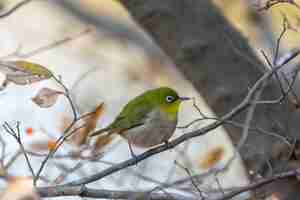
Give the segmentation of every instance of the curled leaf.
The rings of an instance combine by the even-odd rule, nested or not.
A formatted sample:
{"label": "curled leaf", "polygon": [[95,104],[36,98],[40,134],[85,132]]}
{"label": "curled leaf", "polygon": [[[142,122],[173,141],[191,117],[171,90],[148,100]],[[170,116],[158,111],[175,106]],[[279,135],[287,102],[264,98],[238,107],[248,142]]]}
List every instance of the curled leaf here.
{"label": "curled leaf", "polygon": [[56,102],[58,98],[59,95],[64,94],[63,92],[55,90],[48,88],[42,88],[35,97],[32,98],[32,101],[40,107],[43,108],[47,108],[53,106]]}
{"label": "curled leaf", "polygon": [[[104,107],[104,103],[100,103],[93,111],[86,114],[83,114],[81,120],[74,127],[74,129],[77,129],[68,140],[70,142],[75,145],[80,146],[86,143],[89,133],[91,133],[96,127],[97,122],[102,115]],[[67,117],[63,117],[61,121],[62,123],[60,129],[63,132],[72,122],[72,118]]]}
{"label": "curled leaf", "polygon": [[83,119],[85,126],[81,129],[79,129],[79,134],[74,134],[71,140],[73,142],[77,145],[80,145],[85,144],[88,137],[89,133],[93,131],[96,127],[97,122],[101,116],[103,112],[103,103],[100,103],[95,109],[89,116],[87,116]]}
{"label": "curled leaf", "polygon": [[98,152],[104,148],[104,147],[112,142],[115,137],[115,135],[113,134],[109,134],[111,135],[102,135],[98,136],[94,147],[94,153]]}
{"label": "curled leaf", "polygon": [[25,85],[37,82],[48,79],[52,77],[52,75],[51,71],[41,65],[38,64],[25,61],[9,61],[5,62],[0,62],[0,72],[4,73],[8,82],[12,82],[19,85]]}

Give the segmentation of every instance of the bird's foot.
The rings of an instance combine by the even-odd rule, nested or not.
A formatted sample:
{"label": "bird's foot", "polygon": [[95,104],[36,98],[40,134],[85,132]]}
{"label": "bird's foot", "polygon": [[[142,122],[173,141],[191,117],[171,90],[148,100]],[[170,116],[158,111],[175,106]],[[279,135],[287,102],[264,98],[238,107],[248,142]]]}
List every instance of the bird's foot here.
{"label": "bird's foot", "polygon": [[131,155],[134,160],[134,164],[137,165],[138,163],[138,156],[132,152],[131,151]]}
{"label": "bird's foot", "polygon": [[138,158],[136,154],[134,152],[131,145],[131,142],[127,143],[129,144],[129,148],[131,155],[134,160],[134,164],[137,165],[138,163]]}
{"label": "bird's foot", "polygon": [[164,144],[167,148],[171,147],[169,145],[169,141],[167,139],[165,142],[164,140]]}

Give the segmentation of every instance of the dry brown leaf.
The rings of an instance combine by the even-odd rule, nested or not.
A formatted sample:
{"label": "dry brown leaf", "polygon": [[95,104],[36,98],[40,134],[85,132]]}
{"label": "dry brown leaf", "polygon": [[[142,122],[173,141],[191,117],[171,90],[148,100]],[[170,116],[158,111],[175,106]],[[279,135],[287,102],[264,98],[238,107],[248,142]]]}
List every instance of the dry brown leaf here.
{"label": "dry brown leaf", "polygon": [[51,151],[56,148],[57,142],[54,140],[48,140],[47,144],[47,148],[50,152]]}
{"label": "dry brown leaf", "polygon": [[206,154],[204,158],[201,158],[200,162],[199,164],[201,168],[208,169],[212,167],[216,164],[221,160],[222,160],[223,156],[224,156],[225,150],[223,146],[219,146],[212,149]]}
{"label": "dry brown leaf", "polygon": [[10,180],[8,185],[4,192],[0,195],[0,200],[40,200],[40,198],[36,192],[33,185],[33,181],[31,178],[25,177],[17,177]]}
{"label": "dry brown leaf", "polygon": [[36,96],[32,98],[32,101],[40,107],[43,108],[47,108],[53,106],[56,102],[58,98],[59,95],[64,94],[63,92],[55,90],[48,88],[42,88],[37,94]]}
{"label": "dry brown leaf", "polygon": [[[70,140],[73,143],[79,146],[85,144],[87,140],[89,133],[93,131],[96,127],[97,122],[101,116],[103,112],[104,107],[104,103],[100,103],[90,115],[86,116],[83,120],[84,127],[80,129],[75,133],[73,135]],[[68,125],[70,120],[65,120],[63,130],[65,127],[65,125]]]}
{"label": "dry brown leaf", "polygon": [[6,62],[0,62],[0,72],[5,73],[7,82],[12,82],[19,85],[25,85],[37,82],[51,78],[53,76],[51,72],[46,68],[38,64],[25,61],[10,61]]}
{"label": "dry brown leaf", "polygon": [[104,104],[102,103],[97,106],[92,115],[84,119],[85,123],[85,126],[82,130],[81,128],[80,134],[76,135],[79,137],[75,138],[74,137],[74,142],[79,145],[81,145],[85,143],[88,137],[89,133],[93,131],[96,127],[97,122],[98,120],[101,116],[103,112],[104,106]]}
{"label": "dry brown leaf", "polygon": [[114,139],[115,135],[116,134],[112,134],[108,135],[103,135],[97,136],[97,139],[94,147],[94,151],[95,153],[98,152],[107,145]]}

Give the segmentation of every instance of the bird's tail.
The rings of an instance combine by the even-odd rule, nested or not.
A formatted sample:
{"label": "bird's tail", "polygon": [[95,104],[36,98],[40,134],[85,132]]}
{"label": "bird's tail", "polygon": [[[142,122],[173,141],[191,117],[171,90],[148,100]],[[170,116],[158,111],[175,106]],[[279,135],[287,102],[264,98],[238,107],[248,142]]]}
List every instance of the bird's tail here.
{"label": "bird's tail", "polygon": [[106,127],[106,128],[101,129],[94,132],[90,135],[88,136],[91,137],[95,136],[100,135],[106,132],[110,132],[111,128],[110,127]]}

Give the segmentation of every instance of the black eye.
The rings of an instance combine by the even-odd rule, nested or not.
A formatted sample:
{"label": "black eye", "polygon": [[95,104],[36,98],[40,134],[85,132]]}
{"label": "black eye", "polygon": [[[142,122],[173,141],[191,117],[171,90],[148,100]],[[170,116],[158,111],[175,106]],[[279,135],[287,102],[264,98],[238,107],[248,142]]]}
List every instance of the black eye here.
{"label": "black eye", "polygon": [[167,103],[170,103],[174,101],[175,99],[175,97],[173,96],[166,96],[166,98],[165,99]]}

